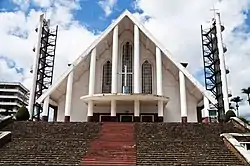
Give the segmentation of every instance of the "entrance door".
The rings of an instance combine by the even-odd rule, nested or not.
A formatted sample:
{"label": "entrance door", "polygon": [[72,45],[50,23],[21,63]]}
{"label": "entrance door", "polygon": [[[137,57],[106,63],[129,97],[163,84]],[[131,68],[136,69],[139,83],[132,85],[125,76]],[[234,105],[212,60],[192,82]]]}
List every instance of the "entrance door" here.
{"label": "entrance door", "polygon": [[133,122],[133,115],[120,115],[120,121],[123,122]]}
{"label": "entrance door", "polygon": [[154,122],[154,115],[141,115],[141,122]]}
{"label": "entrance door", "polygon": [[100,122],[111,122],[111,116],[109,115],[100,115]]}

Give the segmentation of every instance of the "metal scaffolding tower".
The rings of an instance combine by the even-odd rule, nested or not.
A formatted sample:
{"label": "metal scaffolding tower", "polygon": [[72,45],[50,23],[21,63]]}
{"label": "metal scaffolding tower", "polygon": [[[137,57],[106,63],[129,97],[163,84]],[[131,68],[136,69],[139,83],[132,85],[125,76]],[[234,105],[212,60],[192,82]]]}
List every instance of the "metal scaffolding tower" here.
{"label": "metal scaffolding tower", "polygon": [[34,63],[33,70],[33,88],[31,92],[30,99],[29,111],[31,112],[31,119],[36,118],[34,119],[40,120],[41,106],[36,104],[35,102],[44,92],[47,89],[52,85],[53,75],[55,56],[56,44],[58,27],[57,25],[55,29],[50,29],[50,20],[46,20],[42,15],[40,19],[40,28],[35,31],[39,33],[38,36],[38,40],[37,49],[32,50],[37,52],[37,56]]}
{"label": "metal scaffolding tower", "polygon": [[[229,71],[225,69],[225,67],[224,56],[222,59],[221,56],[227,51],[226,47],[223,46],[222,52],[219,48],[222,43],[221,38],[219,43],[218,38],[218,27],[216,26],[220,25],[219,31],[220,30],[219,34],[226,29],[222,25],[217,23],[218,20],[214,19],[213,19],[211,27],[207,29],[204,29],[201,25],[202,46],[203,54],[204,68],[205,80],[205,84],[206,90],[210,91],[213,94],[217,101],[217,105],[215,105],[218,111],[218,119],[219,121],[223,121],[224,116],[227,106],[226,108],[227,103],[225,103],[225,100],[228,100],[228,93],[225,93],[225,87],[227,92],[228,92],[227,87],[227,83],[224,75],[229,73]],[[222,73],[222,69],[223,71],[224,69],[223,74]],[[223,62],[223,67],[222,65]],[[224,96],[226,95],[227,97]]]}

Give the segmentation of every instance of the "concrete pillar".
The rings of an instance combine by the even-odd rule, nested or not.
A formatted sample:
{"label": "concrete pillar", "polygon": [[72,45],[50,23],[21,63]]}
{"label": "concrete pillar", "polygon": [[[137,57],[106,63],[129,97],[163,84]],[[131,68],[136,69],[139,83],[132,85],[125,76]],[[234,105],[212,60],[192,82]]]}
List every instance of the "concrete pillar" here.
{"label": "concrete pillar", "polygon": [[139,33],[139,29],[136,24],[135,26],[134,24],[134,73],[133,71],[134,75],[134,93],[140,93],[140,73],[139,75],[140,71],[140,50]]}
{"label": "concrete pillar", "polygon": [[[140,93],[140,61],[140,46],[139,33],[139,29],[137,25],[134,25],[134,93]],[[140,101],[134,101],[134,120],[135,122],[139,122],[140,120]]]}
{"label": "concrete pillar", "polygon": [[113,41],[112,56],[112,84],[111,93],[117,93],[117,81],[118,65],[118,26],[116,26],[113,31]]}
{"label": "concrete pillar", "polygon": [[66,95],[65,106],[65,122],[69,122],[70,120],[70,116],[72,100],[73,83],[73,78],[74,74],[73,70],[69,73],[67,83]]}
{"label": "concrete pillar", "polygon": [[88,118],[87,120],[88,122],[92,122],[93,120],[93,114],[94,104],[92,100],[91,99],[88,103],[88,110],[87,114]]}
{"label": "concrete pillar", "polygon": [[116,116],[116,100],[111,100],[111,121],[115,122],[119,120],[118,119]]}
{"label": "concrete pillar", "polygon": [[93,95],[94,94],[95,86],[95,76],[96,60],[96,48],[94,48],[91,52],[90,68],[89,79],[89,95]]}
{"label": "concrete pillar", "polygon": [[187,107],[186,92],[185,78],[184,74],[180,71],[179,72],[179,77],[180,93],[180,99],[181,115],[182,123],[187,123]]}
{"label": "concrete pillar", "polygon": [[204,123],[209,123],[209,107],[210,109],[209,100],[204,96],[203,95],[204,100],[203,98],[204,102]]}
{"label": "concrete pillar", "polygon": [[[94,94],[95,86],[95,77],[96,61],[96,48],[94,48],[91,52],[90,68],[89,79],[89,96],[90,96]],[[88,106],[88,121],[93,121],[93,110],[94,112],[93,108],[94,106],[93,101],[89,101]]]}
{"label": "concrete pillar", "polygon": [[[119,46],[118,39],[118,25],[114,28],[113,33],[113,39],[112,56],[112,82],[111,93],[117,93],[117,84],[118,78],[117,80],[118,68],[118,44]],[[111,102],[111,117],[112,121],[116,121],[117,117],[116,119],[116,102],[117,101],[113,100]]]}
{"label": "concrete pillar", "polygon": [[[156,49],[156,74],[157,90],[157,95],[161,96],[163,95],[163,91],[162,74],[162,58],[161,51],[157,46]],[[163,107],[163,103],[162,101],[158,101],[158,120],[156,121],[161,122],[163,122],[163,113],[164,109]]]}
{"label": "concrete pillar", "polygon": [[220,13],[216,13],[216,25],[217,39],[219,55],[220,63],[221,74],[222,88],[223,97],[224,105],[224,109],[226,113],[229,109],[228,88],[227,81],[226,69],[224,53],[223,46],[222,33],[221,26]]}
{"label": "concrete pillar", "polygon": [[161,122],[163,122],[164,121],[163,116],[164,116],[164,112],[163,101],[159,100],[161,101],[158,101],[158,120],[156,121]]}
{"label": "concrete pillar", "polygon": [[43,105],[42,120],[48,122],[49,107],[50,96],[47,96],[44,101]]}
{"label": "concrete pillar", "polygon": [[36,87],[37,75],[37,71],[39,63],[40,50],[41,42],[42,29],[43,25],[44,15],[45,14],[40,15],[40,22],[38,30],[38,39],[36,49],[36,55],[34,59],[33,66],[32,72],[33,70],[32,85],[30,91],[29,101],[28,110],[30,115],[30,119],[34,119],[32,117],[34,112],[35,96]]}
{"label": "concrete pillar", "polygon": [[139,100],[135,100],[134,103],[134,121],[136,122],[140,122],[140,101]]}

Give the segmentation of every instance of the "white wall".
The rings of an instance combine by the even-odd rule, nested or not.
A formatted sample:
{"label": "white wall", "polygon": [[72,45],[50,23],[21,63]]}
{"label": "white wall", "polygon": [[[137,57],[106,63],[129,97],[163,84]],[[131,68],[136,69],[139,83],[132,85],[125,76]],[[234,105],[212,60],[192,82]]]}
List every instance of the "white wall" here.
{"label": "white wall", "polygon": [[[180,104],[179,83],[170,72],[163,67],[163,85],[164,95],[170,98],[169,102],[166,106],[164,110],[164,122],[181,122]],[[75,82],[73,86],[73,93],[71,115],[71,121],[87,121],[87,106],[80,98],[80,97],[88,94],[88,89],[89,71],[86,71],[81,77],[78,82]],[[103,65],[106,61],[111,60],[112,46],[102,54],[100,58],[98,57],[96,64],[96,70],[95,93],[101,93],[102,88],[102,81]],[[156,94],[155,57],[152,52],[147,51],[143,44],[141,42],[140,47],[140,61],[141,65],[146,59],[152,64],[153,72],[153,93]],[[188,122],[197,122],[197,112],[196,108],[197,104],[197,100],[191,95],[187,91],[188,116]],[[65,96],[62,96],[58,102],[59,103],[58,114],[58,121],[63,121],[64,119]],[[119,51],[121,51],[121,47],[124,42],[128,41],[133,42],[133,36],[130,32],[126,31],[120,36],[119,41]],[[141,113],[157,113],[157,105],[145,106],[141,105]],[[124,111],[128,111],[133,114],[134,107],[132,103],[129,105],[117,106],[117,113],[120,113]],[[94,106],[94,112],[105,113],[110,113],[110,106],[105,106],[101,107],[99,106]],[[121,92],[121,74],[118,77],[118,92]],[[118,70],[121,71],[121,54],[119,54],[119,59]],[[141,71],[140,76],[141,78]],[[140,82],[141,85],[141,79]]]}
{"label": "white wall", "polygon": [[[88,86],[89,74],[89,70],[83,73],[83,74],[77,82],[74,82],[73,87],[73,92],[71,111],[71,115],[70,120],[73,121],[80,122],[87,121],[87,105],[79,98],[81,97],[88,94]],[[57,121],[64,121],[65,100],[65,95],[64,95],[59,99],[58,104],[59,102],[58,110]]]}

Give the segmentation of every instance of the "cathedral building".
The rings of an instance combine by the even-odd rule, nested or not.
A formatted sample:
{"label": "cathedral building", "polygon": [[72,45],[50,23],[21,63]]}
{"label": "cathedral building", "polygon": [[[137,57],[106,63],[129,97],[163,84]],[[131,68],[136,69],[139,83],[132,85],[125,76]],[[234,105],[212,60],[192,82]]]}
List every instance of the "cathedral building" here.
{"label": "cathedral building", "polygon": [[[208,113],[209,103],[216,104],[214,97],[186,70],[188,63],[177,63],[169,51],[167,51],[129,11],[125,11],[98,37],[68,68],[52,85],[43,95],[38,98],[36,102],[43,105],[43,117],[47,120],[49,105],[57,106],[56,121],[87,122],[85,121],[98,122],[111,121],[124,122],[200,122],[202,118],[208,118]],[[201,112],[204,112],[203,116]]]}

